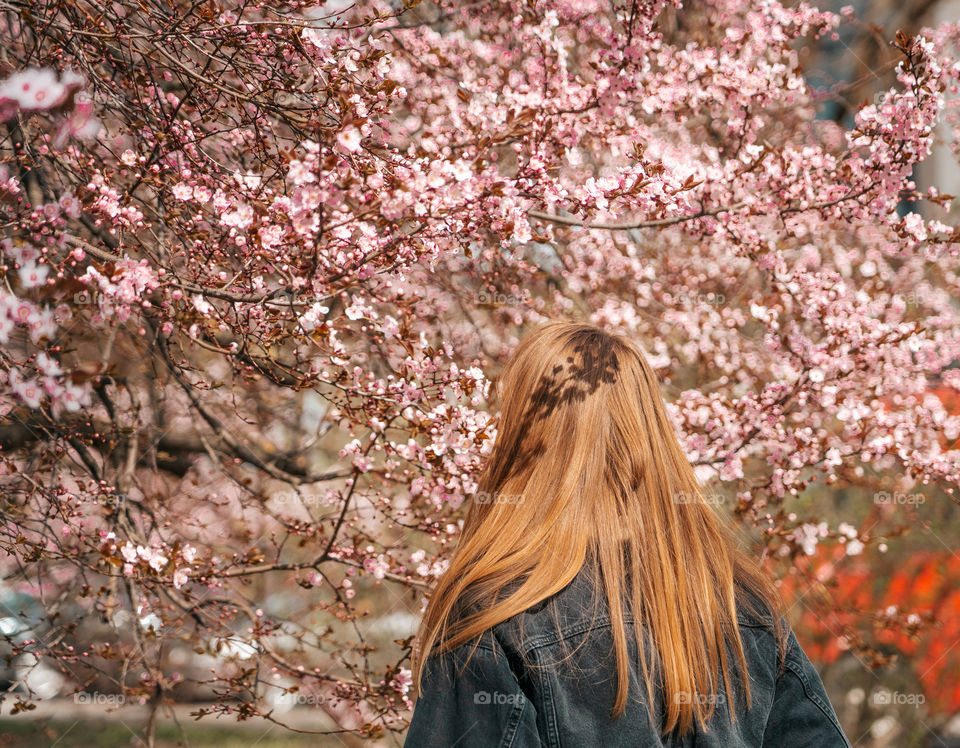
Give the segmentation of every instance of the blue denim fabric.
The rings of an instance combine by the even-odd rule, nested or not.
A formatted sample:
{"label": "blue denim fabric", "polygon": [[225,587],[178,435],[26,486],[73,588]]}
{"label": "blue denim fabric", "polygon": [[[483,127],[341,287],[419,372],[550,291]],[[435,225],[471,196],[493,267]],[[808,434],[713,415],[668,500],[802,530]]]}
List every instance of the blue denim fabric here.
{"label": "blue denim fabric", "polygon": [[[705,729],[699,725],[682,737],[672,734],[661,735],[650,719],[644,678],[633,636],[629,637],[631,667],[628,704],[625,714],[614,721],[610,716],[617,683],[609,616],[599,604],[583,572],[555,597],[491,629],[476,641],[427,660],[421,689],[404,745],[410,748],[551,747],[587,747],[618,748],[628,746],[705,747],[850,748],[819,677],[791,630],[784,668],[780,671],[776,641],[769,623],[754,620],[741,613],[738,618],[750,679],[752,707],[746,710],[738,681],[729,690],[723,685],[715,699],[716,709]],[[657,687],[654,714],[662,716],[664,707]],[[464,670],[466,655],[476,646]],[[732,667],[732,679],[739,677]],[[738,720],[731,722],[731,710]]]}

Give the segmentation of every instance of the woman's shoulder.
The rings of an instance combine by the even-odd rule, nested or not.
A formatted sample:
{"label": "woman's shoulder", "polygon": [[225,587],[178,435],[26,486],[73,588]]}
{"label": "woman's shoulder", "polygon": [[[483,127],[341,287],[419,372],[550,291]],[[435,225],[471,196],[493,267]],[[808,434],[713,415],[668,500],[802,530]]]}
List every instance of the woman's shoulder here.
{"label": "woman's shoulder", "polygon": [[[591,568],[585,565],[567,585],[558,592],[494,627],[497,639],[510,649],[525,650],[551,645],[566,639],[577,638],[593,630],[610,628],[611,623],[608,606],[598,579]],[[792,633],[785,619],[761,596],[746,588],[738,589],[736,600],[737,623],[741,636],[759,640],[759,649],[777,651],[777,642],[787,640]],[[629,624],[634,621],[628,606],[624,613],[624,623]]]}
{"label": "woman's shoulder", "polygon": [[736,607],[738,623],[743,626],[773,630],[776,624],[781,618],[779,614],[775,612],[769,601],[765,599],[752,589],[743,585],[737,585],[736,596]]}
{"label": "woman's shoulder", "polygon": [[[559,591],[495,626],[494,630],[497,637],[508,650],[528,652],[557,644],[562,641],[579,637],[595,629],[610,628],[610,618],[606,602],[602,595],[602,587],[590,568],[585,566]],[[626,623],[632,622],[632,618],[627,614]]]}
{"label": "woman's shoulder", "polygon": [[[521,653],[558,644],[564,640],[577,639],[592,631],[607,629],[611,626],[609,610],[596,569],[586,563],[561,590],[494,626],[487,635],[470,644],[489,650],[503,647],[508,651]],[[742,638],[754,639],[758,642],[754,650],[765,659],[778,651],[778,642],[788,638],[791,632],[785,620],[758,594],[745,587],[739,587],[736,599],[737,624]],[[520,585],[520,579],[504,587],[500,594],[501,599]],[[475,602],[461,612],[480,610],[485,606]],[[632,624],[633,618],[627,605],[624,617],[625,624]]]}

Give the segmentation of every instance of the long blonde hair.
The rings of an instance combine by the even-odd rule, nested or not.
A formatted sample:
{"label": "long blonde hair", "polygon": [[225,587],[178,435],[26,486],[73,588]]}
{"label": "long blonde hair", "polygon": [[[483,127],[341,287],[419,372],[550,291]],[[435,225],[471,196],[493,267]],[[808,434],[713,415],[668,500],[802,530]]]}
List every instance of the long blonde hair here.
{"label": "long blonde hair", "polygon": [[[413,657],[413,679],[418,693],[424,664],[431,651],[448,652],[564,589],[590,558],[597,561],[613,637],[618,684],[612,719],[625,713],[630,672],[625,617],[632,613],[637,642],[650,641],[659,659],[665,709],[662,732],[689,730],[695,717],[703,726],[714,712],[720,670],[727,685],[731,653],[741,674],[747,706],[751,700],[745,657],[737,621],[738,606],[770,620],[782,650],[786,634],[779,613],[784,608],[776,589],[757,563],[737,548],[734,538],[705,497],[670,422],[656,377],[641,351],[627,339],[589,325],[558,321],[545,324],[523,339],[501,372],[498,389],[502,398],[496,443],[479,479],[477,496],[511,498],[470,502],[458,545],[426,608]],[[649,705],[655,704],[650,660],[644,646],[639,646]],[[475,611],[465,616],[456,614],[465,606]]]}

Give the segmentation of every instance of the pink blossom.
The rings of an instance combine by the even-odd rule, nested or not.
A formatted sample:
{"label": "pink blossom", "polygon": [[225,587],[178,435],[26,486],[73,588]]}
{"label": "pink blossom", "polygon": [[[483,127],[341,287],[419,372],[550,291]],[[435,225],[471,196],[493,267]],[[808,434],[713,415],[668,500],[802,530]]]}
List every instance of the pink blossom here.
{"label": "pink blossom", "polygon": [[18,276],[23,287],[28,289],[43,285],[49,271],[49,267],[44,263],[39,264],[29,263],[21,266],[18,270]]}
{"label": "pink blossom", "polygon": [[9,371],[9,383],[12,390],[24,403],[27,407],[34,408],[39,408],[43,397],[43,391],[36,379],[30,378],[26,378],[16,369]]}
{"label": "pink blossom", "polygon": [[194,294],[192,301],[194,308],[202,314],[207,315],[211,314],[214,310],[213,305],[209,302],[200,294]]}
{"label": "pink blossom", "polygon": [[353,126],[349,126],[338,132],[337,140],[341,147],[352,153],[356,152],[360,149],[361,137],[359,130]]}
{"label": "pink blossom", "polygon": [[100,120],[93,116],[94,104],[82,94],[78,94],[73,109],[66,114],[57,130],[53,143],[54,148],[62,148],[69,138],[77,138],[81,140],[92,140],[97,136],[102,126]]}
{"label": "pink blossom", "polygon": [[315,302],[300,318],[300,324],[303,329],[308,332],[314,329],[322,323],[329,312],[329,308],[319,302]]}
{"label": "pink blossom", "polygon": [[37,357],[36,364],[39,371],[44,375],[50,377],[60,376],[63,372],[58,362],[45,352],[40,352]]}
{"label": "pink blossom", "polygon": [[725,459],[719,471],[720,479],[724,481],[730,481],[739,479],[744,477],[742,461],[738,456],[732,455]]}
{"label": "pink blossom", "polygon": [[6,101],[13,101],[22,110],[46,110],[53,109],[63,104],[71,94],[83,84],[83,78],[68,70],[59,77],[55,71],[47,68],[29,67],[10,76],[0,83],[0,107],[4,106]]}
{"label": "pink blossom", "polygon": [[918,241],[925,241],[928,235],[922,217],[916,213],[910,213],[904,217],[903,222],[904,229]]}
{"label": "pink blossom", "polygon": [[364,561],[364,569],[378,579],[383,579],[386,573],[389,569],[389,565],[384,556],[380,555],[375,558],[369,558]]}
{"label": "pink blossom", "polygon": [[58,199],[63,210],[69,217],[74,218],[79,217],[82,207],[80,201],[71,193],[65,193]]}
{"label": "pink blossom", "polygon": [[222,214],[220,220],[223,225],[243,229],[249,227],[253,220],[254,216],[253,209],[246,203],[236,203],[232,211],[229,211]]}

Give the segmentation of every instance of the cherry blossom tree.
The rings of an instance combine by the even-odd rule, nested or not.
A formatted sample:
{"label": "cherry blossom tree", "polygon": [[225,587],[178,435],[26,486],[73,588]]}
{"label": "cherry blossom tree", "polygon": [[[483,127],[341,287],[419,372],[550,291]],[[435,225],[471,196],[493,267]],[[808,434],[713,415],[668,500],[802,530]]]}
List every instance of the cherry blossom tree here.
{"label": "cherry blossom tree", "polygon": [[[956,132],[957,24],[891,39],[898,61],[891,87],[858,108],[850,126],[821,118],[797,51],[855,19],[807,5],[712,0],[683,7],[660,0],[307,3],[0,0],[3,32],[0,313],[0,467],[4,588],[8,616],[19,625],[4,634],[10,658],[58,668],[71,691],[113,690],[153,707],[203,693],[214,703],[198,712],[284,722],[290,698],[322,707],[333,733],[387,739],[402,732],[409,714],[411,626],[456,540],[463,503],[474,499],[477,472],[497,433],[487,398],[498,364],[530,325],[555,316],[586,320],[637,339],[661,377],[679,435],[711,497],[778,577],[819,589],[797,604],[825,611],[837,602],[809,559],[829,547],[843,560],[887,551],[911,520],[892,496],[915,492],[950,502],[960,473],[960,419],[928,391],[932,385],[958,391],[960,232],[929,208],[950,208],[951,196],[914,184],[913,168],[930,154],[939,122]],[[839,646],[871,666],[884,665],[868,610],[829,631]],[[827,517],[804,497],[823,486],[853,498],[843,519]],[[883,621],[922,637],[926,626],[905,610]],[[30,710],[37,696],[23,677],[14,710]],[[195,673],[178,652],[206,663]]]}

